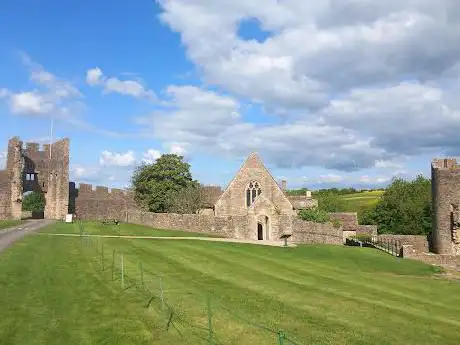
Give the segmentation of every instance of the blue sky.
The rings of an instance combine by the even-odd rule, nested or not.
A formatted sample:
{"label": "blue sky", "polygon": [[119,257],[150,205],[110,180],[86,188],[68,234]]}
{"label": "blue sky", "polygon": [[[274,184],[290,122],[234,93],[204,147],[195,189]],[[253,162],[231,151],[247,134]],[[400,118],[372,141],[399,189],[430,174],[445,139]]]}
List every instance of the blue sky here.
{"label": "blue sky", "polygon": [[[312,4],[294,1],[255,0],[250,2],[216,0],[109,1],[5,0],[0,6],[0,112],[3,124],[0,128],[0,152],[5,152],[8,138],[17,135],[26,141],[49,142],[50,122],[54,118],[54,138],[70,137],[71,143],[71,180],[115,187],[126,186],[134,167],[144,159],[152,162],[160,153],[178,152],[191,163],[193,175],[203,183],[226,185],[249,152],[257,151],[277,179],[286,178],[290,187],[374,186],[388,183],[394,175],[410,178],[419,173],[429,174],[430,159],[444,154],[456,156],[459,150],[460,105],[457,99],[460,50],[456,48],[460,32],[453,19],[460,11],[455,1],[443,0],[431,5],[425,1],[390,1],[373,6],[370,1],[343,0],[339,6],[320,0]],[[4,163],[4,154],[0,154],[0,164]]]}

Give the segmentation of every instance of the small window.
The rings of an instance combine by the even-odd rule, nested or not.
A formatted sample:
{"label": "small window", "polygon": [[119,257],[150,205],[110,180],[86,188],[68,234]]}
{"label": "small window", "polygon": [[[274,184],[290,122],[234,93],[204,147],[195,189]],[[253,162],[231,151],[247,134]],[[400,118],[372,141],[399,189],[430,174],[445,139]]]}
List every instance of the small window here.
{"label": "small window", "polygon": [[251,181],[248,186],[246,190],[246,206],[248,207],[252,205],[258,195],[259,196],[262,192],[262,190],[258,182],[252,181]]}

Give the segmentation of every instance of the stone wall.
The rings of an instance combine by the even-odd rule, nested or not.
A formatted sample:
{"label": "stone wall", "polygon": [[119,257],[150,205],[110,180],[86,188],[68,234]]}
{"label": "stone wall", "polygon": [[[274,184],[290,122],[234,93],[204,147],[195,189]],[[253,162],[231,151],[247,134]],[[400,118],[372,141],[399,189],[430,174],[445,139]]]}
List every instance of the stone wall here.
{"label": "stone wall", "polygon": [[427,236],[421,235],[402,235],[384,234],[378,236],[378,239],[382,241],[388,241],[392,242],[396,241],[400,243],[400,245],[411,245],[417,253],[429,253],[429,244]]}
{"label": "stone wall", "polygon": [[341,222],[343,231],[343,237],[345,242],[346,237],[347,238],[358,235],[364,235],[377,236],[377,226],[373,225],[362,225],[358,224],[358,218],[357,213],[348,213],[342,212],[340,213],[330,213],[330,215],[333,220],[337,220]]}
{"label": "stone wall", "polygon": [[455,159],[434,159],[431,167],[432,183],[433,216],[432,249],[435,253],[444,254],[454,254],[460,252],[460,243],[454,243],[454,237],[455,237],[452,219],[453,212],[458,210],[460,206],[460,168]]}
{"label": "stone wall", "polygon": [[92,184],[80,184],[78,189],[75,189],[75,185],[71,183],[70,186],[70,200],[69,202],[72,209],[74,207],[77,219],[88,220],[118,219],[122,221],[126,221],[127,213],[129,209],[136,208],[133,192],[113,188],[110,190],[106,187],[100,186],[96,186],[94,190]]}
{"label": "stone wall", "polygon": [[330,215],[333,220],[337,220],[341,222],[343,230],[348,231],[356,231],[356,230],[358,226],[358,222],[357,213],[345,213],[341,212],[343,213],[330,213]]}
{"label": "stone wall", "polygon": [[318,206],[318,200],[314,199],[310,197],[306,197],[305,195],[295,196],[291,196],[287,195],[288,199],[296,210],[305,209],[309,209],[314,208]]}
{"label": "stone wall", "polygon": [[129,210],[127,220],[130,223],[143,225],[158,229],[179,230],[187,232],[210,233],[216,234],[225,237],[238,238],[242,239],[248,236],[247,231],[248,217],[242,216],[237,216],[217,217],[205,215],[193,214],[154,213],[135,210]]}
{"label": "stone wall", "polygon": [[460,270],[460,256],[454,255],[443,254],[425,253],[417,253],[417,252],[412,245],[403,245],[402,250],[402,257],[420,261],[425,262],[423,263],[439,266],[450,269]]}
{"label": "stone wall", "polygon": [[364,235],[377,236],[377,226],[373,225],[358,225],[356,229],[356,235]]}
{"label": "stone wall", "polygon": [[344,240],[343,239],[343,233],[341,228],[336,228],[330,223],[318,223],[306,221],[297,218],[293,218],[292,223],[292,236],[290,240],[295,243],[318,243],[329,244],[342,245]]}

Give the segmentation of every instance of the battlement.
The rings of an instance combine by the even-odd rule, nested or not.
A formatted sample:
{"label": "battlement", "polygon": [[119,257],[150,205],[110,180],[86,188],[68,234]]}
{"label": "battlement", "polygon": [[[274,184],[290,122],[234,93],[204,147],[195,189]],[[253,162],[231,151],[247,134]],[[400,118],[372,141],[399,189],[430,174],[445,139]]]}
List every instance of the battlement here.
{"label": "battlement", "polygon": [[21,146],[24,155],[33,159],[50,159],[50,155],[52,160],[64,160],[68,158],[69,154],[69,140],[66,138],[55,142],[51,144],[45,144],[41,145],[35,142],[26,142],[24,148],[21,141]]}
{"label": "battlement", "polygon": [[131,191],[124,190],[116,188],[109,189],[108,187],[104,186],[95,186],[94,189],[92,184],[80,183],[78,189],[78,198],[83,199],[103,200],[108,199],[106,200],[113,199],[124,199],[129,200],[134,198],[134,193]]}
{"label": "battlement", "polygon": [[39,151],[40,147],[40,144],[36,143],[28,142],[26,144],[25,150],[28,152],[35,152]]}
{"label": "battlement", "polygon": [[454,158],[445,158],[443,159],[437,158],[432,160],[432,168],[435,169],[460,169],[460,165],[458,165],[457,160]]}

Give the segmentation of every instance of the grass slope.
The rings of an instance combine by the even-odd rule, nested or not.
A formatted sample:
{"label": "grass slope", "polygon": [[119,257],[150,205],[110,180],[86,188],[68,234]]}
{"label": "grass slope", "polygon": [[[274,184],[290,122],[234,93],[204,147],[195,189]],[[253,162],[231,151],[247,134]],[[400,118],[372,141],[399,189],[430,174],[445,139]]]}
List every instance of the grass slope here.
{"label": "grass slope", "polygon": [[21,221],[19,220],[0,220],[0,229],[3,229],[15,226],[21,224]]}
{"label": "grass slope", "polygon": [[[109,239],[94,241],[90,248],[81,243],[79,238],[50,237],[42,235],[27,238],[0,255],[0,339],[7,344],[206,344],[206,295],[211,295],[212,320],[218,344],[277,344],[276,335],[249,324],[258,323],[273,330],[284,329],[289,336],[296,335],[299,344],[458,344],[460,340],[459,327],[460,299],[458,282],[434,278],[435,268],[411,260],[402,260],[369,248],[315,245],[285,248],[219,242]],[[167,320],[159,311],[159,299],[153,299],[151,310],[143,308],[147,296],[131,287],[121,294],[120,280],[112,281],[110,268],[114,249],[117,268],[122,254],[125,270],[130,278],[140,283],[139,267],[142,262],[145,284],[158,298],[161,274],[166,302],[172,305],[177,314],[173,315],[173,323],[181,331],[182,337],[175,330],[161,331]],[[51,232],[79,232],[76,225],[56,224]],[[102,256],[94,251],[104,247],[105,271],[101,272],[98,262]],[[131,279],[124,282],[129,288]]]}
{"label": "grass slope", "polygon": [[365,192],[343,195],[339,197],[346,202],[344,202],[344,212],[357,212],[374,207],[378,202],[379,198],[383,193],[383,191],[369,191]]}

